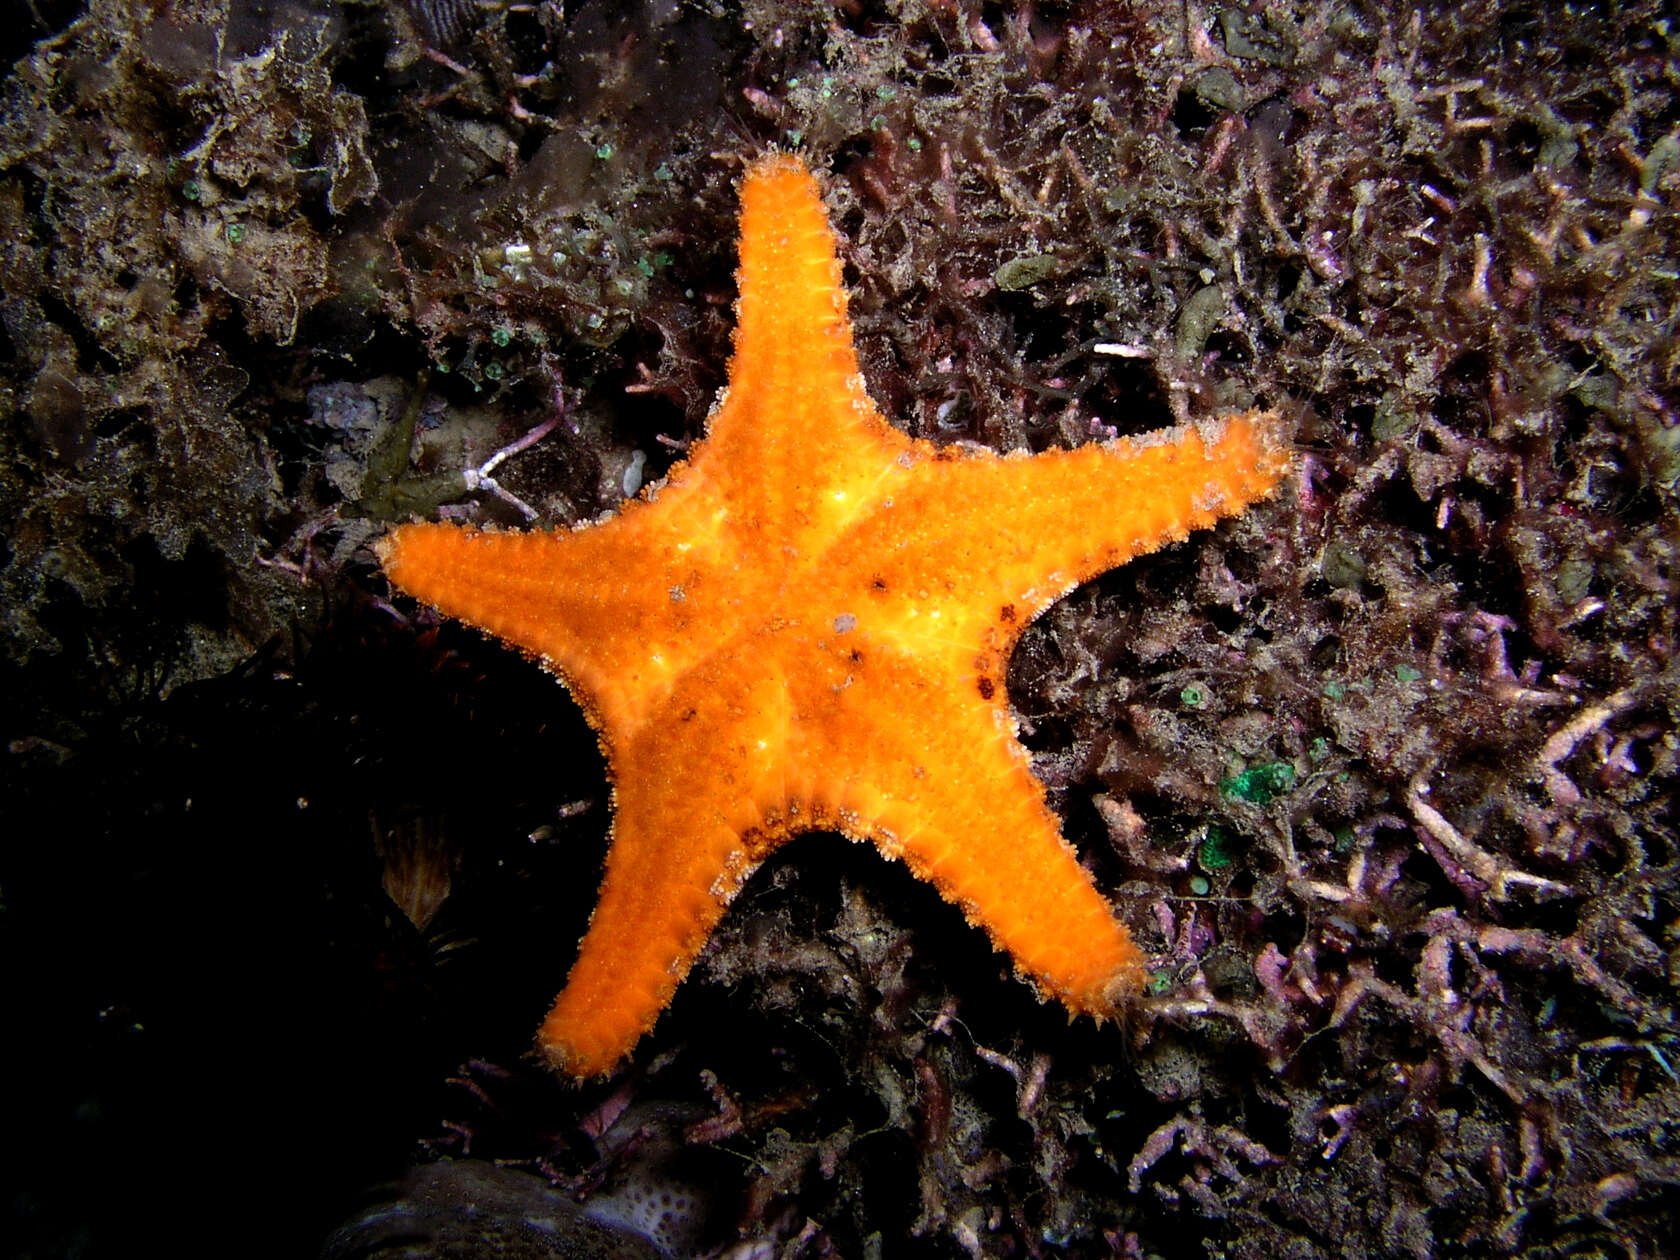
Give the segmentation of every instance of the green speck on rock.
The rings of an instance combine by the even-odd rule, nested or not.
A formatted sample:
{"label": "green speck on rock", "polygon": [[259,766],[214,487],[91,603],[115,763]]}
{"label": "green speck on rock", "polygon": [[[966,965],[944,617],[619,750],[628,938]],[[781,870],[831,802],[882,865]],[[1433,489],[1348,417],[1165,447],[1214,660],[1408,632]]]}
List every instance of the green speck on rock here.
{"label": "green speck on rock", "polygon": [[1295,785],[1295,772],[1289,762],[1275,761],[1253,766],[1220,782],[1219,788],[1227,797],[1262,806],[1268,804]]}
{"label": "green speck on rock", "polygon": [[1655,143],[1642,161],[1640,187],[1642,194],[1653,197],[1662,178],[1670,169],[1680,165],[1680,137],[1671,131]]}
{"label": "green speck on rock", "polygon": [[1187,299],[1178,313],[1174,333],[1174,349],[1179,360],[1187,362],[1198,357],[1202,352],[1209,335],[1216,329],[1227,308],[1226,296],[1218,284],[1206,284]]}
{"label": "green speck on rock", "polygon": [[1559,597],[1567,603],[1574,604],[1586,598],[1595,570],[1593,562],[1585,556],[1570,556],[1560,562],[1556,570],[1555,584]]}
{"label": "green speck on rock", "polygon": [[1226,829],[1216,824],[1208,827],[1198,848],[1197,861],[1204,871],[1212,872],[1230,867],[1234,861],[1235,837]]}
{"label": "green speck on rock", "polygon": [[1419,425],[1419,416],[1403,399],[1397,391],[1389,390],[1384,393],[1378,403],[1371,424],[1372,436],[1380,442],[1404,436]]}
{"label": "green speck on rock", "polygon": [[1187,85],[1198,98],[1212,109],[1239,113],[1245,106],[1244,94],[1230,70],[1222,66],[1212,66],[1193,76]]}
{"label": "green speck on rock", "polygon": [[1005,291],[1021,291],[1054,277],[1062,270],[1059,261],[1051,255],[1034,254],[1017,257],[1002,264],[995,272],[994,279],[999,288]]}
{"label": "green speck on rock", "polygon": [[1328,584],[1337,589],[1357,589],[1366,578],[1368,567],[1359,552],[1350,544],[1338,541],[1327,546],[1320,559],[1320,573]]}

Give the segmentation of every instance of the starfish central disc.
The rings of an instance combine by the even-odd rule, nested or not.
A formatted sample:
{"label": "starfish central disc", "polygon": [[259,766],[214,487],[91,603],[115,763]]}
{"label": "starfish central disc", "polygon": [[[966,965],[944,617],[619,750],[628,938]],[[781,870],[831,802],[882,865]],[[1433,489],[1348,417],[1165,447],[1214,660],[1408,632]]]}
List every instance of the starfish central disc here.
{"label": "starfish central disc", "polygon": [[753,165],[742,185],[738,326],[728,386],[690,458],[608,520],[569,531],[506,533],[435,524],[399,526],[379,547],[390,580],[408,593],[537,657],[570,687],[599,735],[615,788],[613,829],[600,898],[565,986],[539,1032],[539,1045],[557,1069],[581,1077],[609,1071],[653,1024],[746,877],[771,850],[799,831],[831,828],[903,862],[984,929],[1042,995],[1100,1019],[1142,983],[1143,957],[1064,839],[1016,734],[1003,683],[1009,654],[1026,624],[1076,584],[1242,509],[1274,488],[1284,465],[1269,415],[1249,414],[1066,451],[1002,456],[938,448],[895,431],[871,401],[859,372],[835,248],[816,181],[796,158],[776,154]]}

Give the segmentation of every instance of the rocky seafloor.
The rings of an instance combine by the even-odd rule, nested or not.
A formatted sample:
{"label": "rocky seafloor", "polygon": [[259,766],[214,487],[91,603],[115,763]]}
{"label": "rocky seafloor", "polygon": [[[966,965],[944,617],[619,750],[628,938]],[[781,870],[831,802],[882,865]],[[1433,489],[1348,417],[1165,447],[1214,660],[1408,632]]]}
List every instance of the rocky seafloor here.
{"label": "rocky seafloor", "polygon": [[[9,71],[0,105],[0,601],[5,752],[0,846],[10,1177],[5,1254],[435,1255],[1652,1257],[1671,1253],[1680,1155],[1676,548],[1680,546],[1680,27],[1663,4],[976,3],[971,0],[556,3],[30,0],[0,36]],[[1120,1025],[1067,1024],[928,887],[836,836],[801,837],[752,878],[672,1006],[620,1075],[579,1088],[546,1075],[528,1051],[592,905],[610,810],[595,738],[561,689],[532,664],[389,593],[367,543],[411,515],[520,527],[588,521],[658,475],[701,433],[730,351],[735,180],[769,146],[800,150],[825,174],[868,384],[892,422],[928,440],[1041,451],[1263,403],[1286,416],[1295,454],[1287,489],[1252,512],[1075,590],[1026,634],[1007,690],[1064,829],[1153,960],[1151,991]],[[495,451],[560,421],[486,473]]]}

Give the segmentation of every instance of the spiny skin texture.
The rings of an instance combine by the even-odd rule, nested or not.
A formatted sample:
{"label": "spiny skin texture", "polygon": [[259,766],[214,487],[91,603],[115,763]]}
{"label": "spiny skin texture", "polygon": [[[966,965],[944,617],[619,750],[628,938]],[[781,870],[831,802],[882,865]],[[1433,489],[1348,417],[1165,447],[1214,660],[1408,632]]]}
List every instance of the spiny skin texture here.
{"label": "spiny skin texture", "polygon": [[1019,742],[1003,685],[1008,657],[1025,625],[1076,584],[1242,509],[1274,488],[1284,465],[1269,415],[1251,414],[1068,451],[1006,456],[938,448],[895,431],[871,402],[859,373],[832,234],[815,180],[797,159],[779,154],[757,162],[742,185],[739,323],[727,389],[692,457],[609,520],[567,532],[497,533],[432,523],[398,527],[380,550],[387,574],[403,590],[538,657],[570,687],[599,733],[615,788],[613,833],[600,899],[565,987],[539,1032],[539,1046],[557,1069],[581,1078],[609,1071],[652,1025],[746,877],[767,854],[797,832],[831,828],[902,860],[981,926],[1042,994],[1100,1019],[1142,982],[1143,957],[1066,843]]}

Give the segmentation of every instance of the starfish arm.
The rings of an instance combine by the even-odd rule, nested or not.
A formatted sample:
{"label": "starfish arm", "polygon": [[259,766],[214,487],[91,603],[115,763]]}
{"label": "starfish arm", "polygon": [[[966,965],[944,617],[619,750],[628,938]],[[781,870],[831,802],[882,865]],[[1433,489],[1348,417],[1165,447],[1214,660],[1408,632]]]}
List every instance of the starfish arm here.
{"label": "starfish arm", "polygon": [[948,777],[932,790],[923,789],[883,849],[902,858],[916,877],[930,882],[988,934],[995,948],[1009,953],[1017,972],[1032,982],[1042,998],[1058,998],[1071,1013],[1103,1018],[1113,1014],[1121,1000],[1142,990],[1144,957],[1061,835],[1058,821],[1045,805],[1024,753],[1017,748],[1009,770],[983,771],[1000,757],[973,756],[974,773]]}
{"label": "starfish arm", "polygon": [[[609,749],[615,785],[612,835],[600,898],[564,987],[539,1031],[538,1045],[554,1067],[579,1078],[604,1074],[626,1055],[664,1009],[748,874],[789,831],[779,820],[784,801],[780,762],[789,742],[785,681],[757,644],[744,651],[715,658],[692,670],[653,719]],[[621,774],[620,765],[644,767],[638,775]]]}
{"label": "starfish arm", "polygon": [[891,513],[879,513],[843,542],[844,553],[870,557],[880,585],[931,592],[933,605],[945,605],[944,633],[952,639],[982,643],[987,622],[1001,626],[1000,647],[1006,649],[1024,625],[1077,584],[1240,511],[1275,488],[1284,464],[1268,414],[1249,414],[1071,450],[1002,459],[982,456],[938,462],[898,497]]}
{"label": "starfish arm", "polygon": [[654,803],[638,801],[639,791],[628,783],[618,790],[611,846],[599,901],[565,984],[538,1032],[538,1047],[555,1068],[579,1079],[608,1073],[652,1027],[723,914],[728,901],[716,894],[718,884],[735,885],[753,869],[738,836],[702,812],[691,818],[671,820],[680,830],[648,829],[665,812]]}
{"label": "starfish arm", "polygon": [[738,554],[724,567],[717,554],[724,544],[707,533],[704,504],[680,496],[655,513],[648,502],[631,502],[614,518],[577,531],[504,533],[431,522],[399,526],[376,546],[388,577],[405,592],[546,662],[574,689],[594,720],[598,710],[615,713],[628,725],[639,723],[681,675],[732,633],[726,606],[756,603],[773,575],[742,567]]}
{"label": "starfish arm", "polygon": [[795,792],[811,783],[813,817],[900,859],[987,932],[996,948],[1006,951],[1043,996],[1058,998],[1073,1012],[1103,1017],[1143,983],[1143,956],[1064,838],[1018,741],[1000,689],[990,701],[976,691],[955,692],[946,673],[862,635],[839,673],[812,667],[789,681],[794,730],[812,732],[796,749],[795,763],[848,765],[843,781],[814,775],[795,779]]}
{"label": "starfish arm", "polygon": [[[692,464],[695,474],[712,482],[730,503],[733,521],[746,532],[774,531],[796,549],[804,537],[821,535],[834,481],[862,455],[883,469],[916,444],[887,424],[868,395],[859,371],[835,241],[816,181],[800,160],[778,153],[756,162],[742,181],[738,321],[728,387],[708,422],[707,440]],[[686,470],[673,470],[673,483],[685,480]]]}

